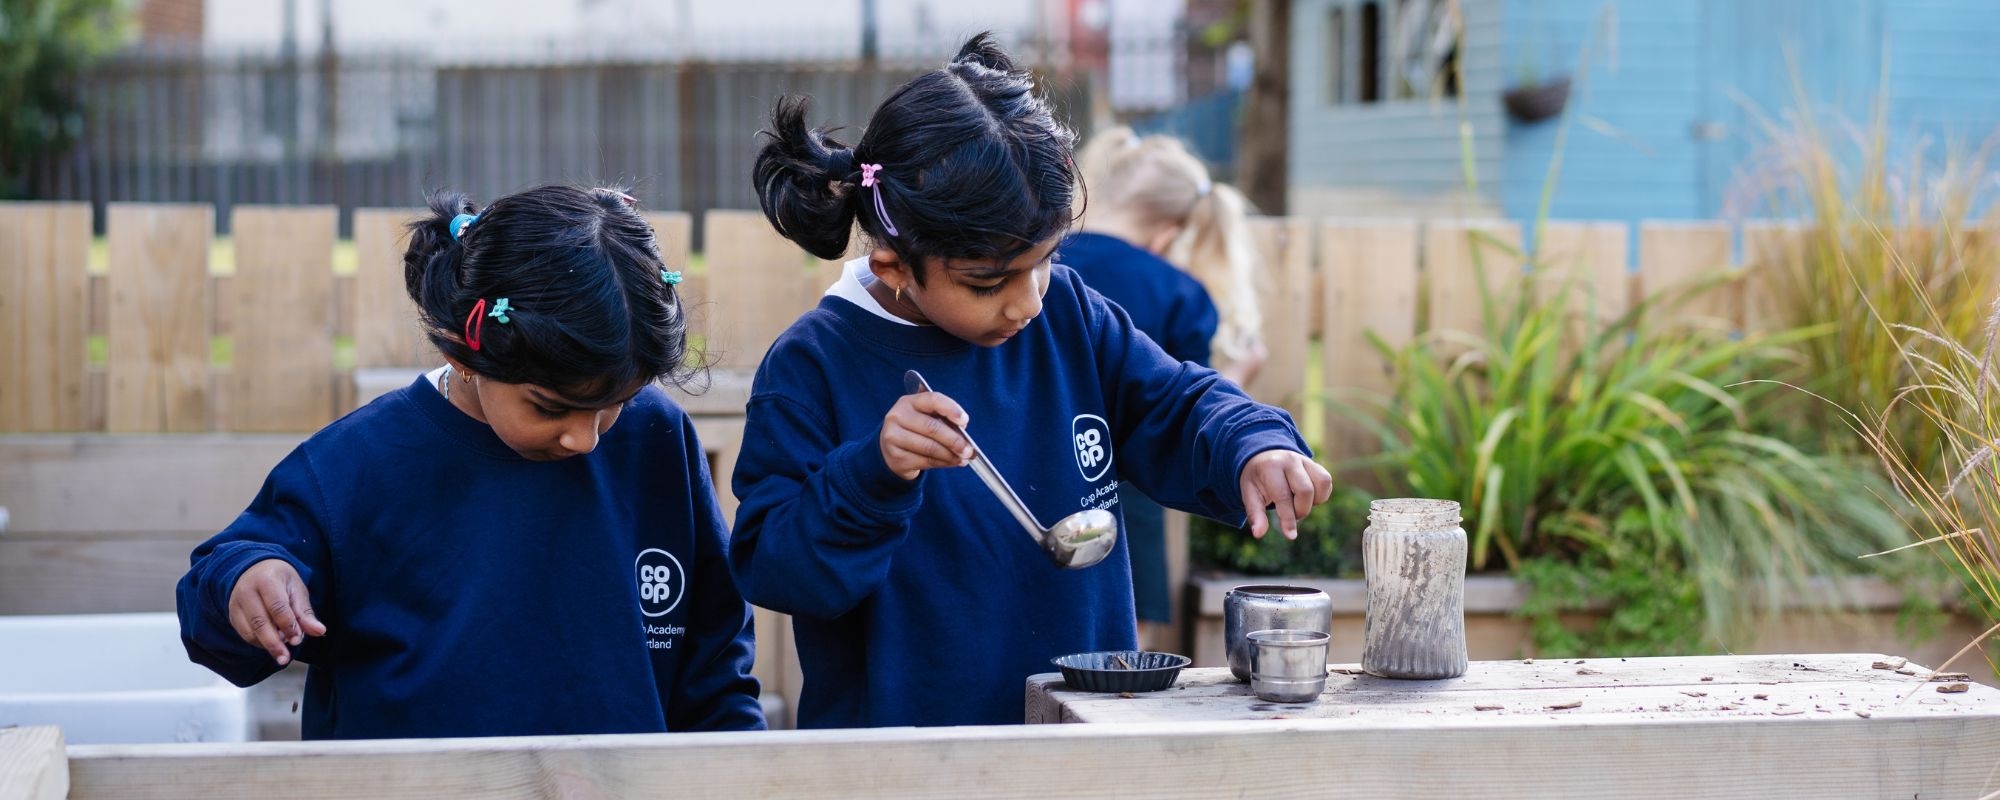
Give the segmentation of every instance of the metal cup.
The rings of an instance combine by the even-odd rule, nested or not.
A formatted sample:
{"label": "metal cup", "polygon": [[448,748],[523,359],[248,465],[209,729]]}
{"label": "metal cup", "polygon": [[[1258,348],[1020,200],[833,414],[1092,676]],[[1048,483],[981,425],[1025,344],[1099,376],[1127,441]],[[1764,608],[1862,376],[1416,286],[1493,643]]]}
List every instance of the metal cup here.
{"label": "metal cup", "polygon": [[1325,592],[1313,588],[1279,585],[1245,585],[1230,589],[1225,596],[1225,650],[1232,674],[1240,681],[1251,680],[1251,654],[1245,635],[1250,631],[1277,629],[1305,630],[1326,633],[1331,631],[1332,606],[1330,598]]}
{"label": "metal cup", "polygon": [[1327,680],[1326,664],[1329,640],[1328,634],[1316,631],[1279,629],[1254,631],[1246,636],[1252,651],[1252,666],[1251,689],[1256,696],[1268,702],[1285,703],[1314,702],[1324,690]]}

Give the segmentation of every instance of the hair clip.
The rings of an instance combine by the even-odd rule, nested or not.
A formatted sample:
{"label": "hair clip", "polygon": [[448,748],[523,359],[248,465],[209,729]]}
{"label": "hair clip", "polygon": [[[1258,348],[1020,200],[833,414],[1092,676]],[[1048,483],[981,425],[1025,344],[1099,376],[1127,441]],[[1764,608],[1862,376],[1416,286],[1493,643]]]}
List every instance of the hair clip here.
{"label": "hair clip", "polygon": [[474,351],[480,351],[482,347],[481,334],[483,327],[484,312],[487,305],[485,298],[479,298],[473,306],[464,324],[464,341],[469,348]]}
{"label": "hair clip", "polygon": [[509,299],[504,297],[498,299],[494,305],[492,311],[487,314],[487,316],[494,318],[501,324],[506,324],[511,321],[506,312],[513,310],[510,305]]}
{"label": "hair clip", "polygon": [[462,213],[455,216],[451,221],[449,225],[449,231],[455,239],[462,238],[463,230],[478,219],[480,215],[474,214],[464,214]]}
{"label": "hair clip", "polygon": [[884,166],[879,163],[862,163],[860,167],[862,172],[860,186],[873,189],[873,201],[878,217],[887,233],[892,237],[899,236],[898,230],[888,216],[882,199],[883,185],[877,174]]}
{"label": "hair clip", "polygon": [[680,271],[672,271],[661,269],[660,276],[663,282],[668,285],[677,285],[681,283],[683,279],[683,273]]}

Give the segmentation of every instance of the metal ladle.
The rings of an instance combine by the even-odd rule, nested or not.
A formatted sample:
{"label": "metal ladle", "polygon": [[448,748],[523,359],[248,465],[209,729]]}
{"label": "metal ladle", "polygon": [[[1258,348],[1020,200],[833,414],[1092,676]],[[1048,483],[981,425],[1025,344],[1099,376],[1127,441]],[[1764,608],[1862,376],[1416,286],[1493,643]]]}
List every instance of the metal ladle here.
{"label": "metal ladle", "polygon": [[[1069,569],[1083,569],[1097,564],[1113,550],[1118,538],[1118,524],[1115,516],[1105,509],[1087,509],[1064,517],[1051,529],[1042,526],[969,435],[950,420],[941,421],[965,438],[974,450],[969,466],[1057,566]],[[905,392],[911,394],[932,391],[923,377],[913,369],[905,373]]]}

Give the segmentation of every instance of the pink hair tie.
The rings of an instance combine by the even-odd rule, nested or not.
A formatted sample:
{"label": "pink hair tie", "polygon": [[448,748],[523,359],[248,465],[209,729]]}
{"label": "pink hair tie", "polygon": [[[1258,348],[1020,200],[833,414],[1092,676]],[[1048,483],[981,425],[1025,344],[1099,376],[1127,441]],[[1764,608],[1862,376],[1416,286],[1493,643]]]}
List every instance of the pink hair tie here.
{"label": "pink hair tie", "polygon": [[883,166],[878,163],[864,163],[860,165],[862,173],[861,187],[873,189],[873,200],[878,216],[888,234],[893,237],[899,236],[898,230],[890,220],[887,214],[882,198],[883,184],[876,176]]}

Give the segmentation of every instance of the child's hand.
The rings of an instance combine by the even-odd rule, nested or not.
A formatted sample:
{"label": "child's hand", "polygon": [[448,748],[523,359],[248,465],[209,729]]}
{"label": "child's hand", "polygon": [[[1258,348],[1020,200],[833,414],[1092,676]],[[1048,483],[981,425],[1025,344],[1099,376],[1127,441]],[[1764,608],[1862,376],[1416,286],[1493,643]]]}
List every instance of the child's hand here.
{"label": "child's hand", "polygon": [[306,635],[323,636],[328,630],[314,615],[306,587],[291,564],[281,559],[267,559],[255,563],[241,574],[232,590],[229,605],[229,619],[236,632],[246,642],[264,648],[280,666],[288,664],[291,658],[287,645],[300,645]]}
{"label": "child's hand", "polygon": [[1327,470],[1303,454],[1287,450],[1275,449],[1259,453],[1247,462],[1239,478],[1239,488],[1253,537],[1260,538],[1267,532],[1268,524],[1264,510],[1275,504],[1280,527],[1287,539],[1297,539],[1297,521],[1304,518],[1315,505],[1326,502],[1332,491],[1332,478]]}
{"label": "child's hand", "polygon": [[961,430],[970,420],[962,408],[950,398],[936,391],[903,395],[885,416],[879,442],[883,458],[890,470],[906,481],[913,480],[925,469],[962,466],[969,463],[972,453],[971,441],[944,420],[952,420]]}

